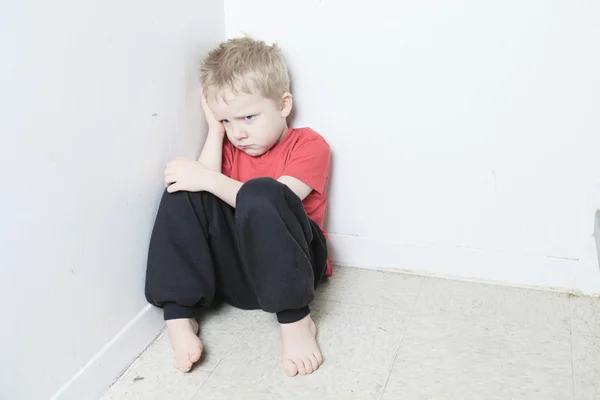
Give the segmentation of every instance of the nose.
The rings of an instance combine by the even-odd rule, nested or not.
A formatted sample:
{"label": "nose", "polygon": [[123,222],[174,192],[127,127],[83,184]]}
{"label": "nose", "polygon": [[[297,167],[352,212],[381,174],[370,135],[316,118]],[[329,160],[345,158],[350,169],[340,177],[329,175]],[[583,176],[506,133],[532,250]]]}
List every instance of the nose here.
{"label": "nose", "polygon": [[247,135],[243,127],[233,127],[233,130],[232,135],[234,138],[235,139],[239,141],[244,139],[247,138]]}

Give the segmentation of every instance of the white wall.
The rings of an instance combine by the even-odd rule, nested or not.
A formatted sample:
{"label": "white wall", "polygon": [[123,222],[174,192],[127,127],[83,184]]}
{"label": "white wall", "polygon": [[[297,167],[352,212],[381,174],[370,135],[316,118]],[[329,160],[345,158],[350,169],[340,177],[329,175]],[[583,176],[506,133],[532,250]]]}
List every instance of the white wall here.
{"label": "white wall", "polygon": [[205,124],[199,108],[197,68],[206,51],[224,37],[223,1],[127,1],[23,0],[3,3],[0,10],[0,46],[3,55],[0,64],[0,168],[3,189],[0,198],[0,235],[1,251],[0,302],[2,306],[0,344],[0,399],[48,399],[62,387],[61,398],[92,399],[158,332],[163,323],[159,312],[147,306],[143,290],[148,238],[162,189],[162,172],[166,161],[176,155],[198,155]]}
{"label": "white wall", "polygon": [[[245,32],[281,43],[291,64],[298,107],[296,125],[310,125],[325,135],[334,150],[329,223],[335,260],[344,264],[397,268],[519,283],[576,288],[597,289],[597,264],[588,263],[594,210],[600,206],[600,121],[596,115],[600,105],[600,41],[600,3],[580,0],[551,5],[544,2],[390,2],[378,0],[356,5],[330,0],[281,2],[225,0],[227,36]],[[225,33],[222,1],[181,1],[169,4],[156,1],[106,2],[23,0],[3,3],[0,13],[2,60],[0,64],[0,167],[4,181],[0,202],[0,301],[4,305],[0,338],[0,399],[91,398],[153,337],[162,324],[160,313],[145,304],[143,278],[148,238],[161,191],[163,163],[176,154],[197,155],[202,139],[196,75],[199,60]]]}
{"label": "white wall", "polygon": [[541,0],[525,2],[435,1],[395,2],[380,0],[356,3],[334,0],[288,1],[257,1],[225,0],[226,36],[237,36],[242,32],[281,44],[292,70],[297,108],[296,125],[309,125],[326,136],[333,150],[333,177],[331,186],[329,224],[335,261],[343,264],[386,267],[530,285],[556,286],[600,291],[598,268],[592,244],[594,210],[600,207],[600,74],[600,3],[589,0],[550,3]]}

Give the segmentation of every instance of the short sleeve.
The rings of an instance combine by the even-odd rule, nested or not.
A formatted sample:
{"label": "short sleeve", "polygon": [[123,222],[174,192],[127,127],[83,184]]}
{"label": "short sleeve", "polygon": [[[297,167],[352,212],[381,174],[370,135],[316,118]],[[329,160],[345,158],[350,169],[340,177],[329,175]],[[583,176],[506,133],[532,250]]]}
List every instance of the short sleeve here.
{"label": "short sleeve", "polygon": [[225,136],[222,148],[222,166],[221,171],[226,177],[231,177],[232,168],[233,160],[233,146],[226,136]]}
{"label": "short sleeve", "polygon": [[301,181],[322,195],[325,191],[330,169],[330,148],[326,141],[319,136],[297,144],[292,151],[283,171],[282,176],[291,176]]}

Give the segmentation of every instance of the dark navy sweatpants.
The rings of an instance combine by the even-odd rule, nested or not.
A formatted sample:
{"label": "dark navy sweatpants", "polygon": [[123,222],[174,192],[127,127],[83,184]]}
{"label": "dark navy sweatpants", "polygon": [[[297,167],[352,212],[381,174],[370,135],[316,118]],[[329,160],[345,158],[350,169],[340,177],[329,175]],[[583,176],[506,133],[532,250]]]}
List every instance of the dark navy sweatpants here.
{"label": "dark navy sweatpants", "polygon": [[237,194],[236,210],[209,192],[163,192],[149,246],[145,291],[146,299],[153,305],[163,308],[165,319],[192,318],[198,308],[208,307],[215,297],[241,309],[259,309],[276,314],[280,323],[290,323],[302,319],[310,312],[309,303],[314,299],[316,286],[325,274],[327,259],[326,239],[318,225],[307,217],[301,201],[287,186],[271,178],[258,178],[245,183]]}

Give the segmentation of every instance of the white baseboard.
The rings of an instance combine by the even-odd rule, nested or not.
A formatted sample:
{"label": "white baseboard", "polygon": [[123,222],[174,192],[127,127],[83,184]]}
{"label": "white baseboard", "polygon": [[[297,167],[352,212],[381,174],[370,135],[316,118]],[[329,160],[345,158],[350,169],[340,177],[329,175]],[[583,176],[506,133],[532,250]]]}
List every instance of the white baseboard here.
{"label": "white baseboard", "polygon": [[130,364],[157,336],[165,325],[161,312],[151,305],[147,305],[109,342],[53,396],[49,400],[67,400],[98,399],[116,379]]}
{"label": "white baseboard", "polygon": [[379,238],[370,238],[358,236],[330,233],[329,235],[332,263],[343,266],[379,269],[391,269],[416,274],[506,284],[515,286],[540,288],[570,292],[580,292],[586,294],[600,294],[600,274],[595,257],[595,247],[592,238],[583,258],[578,260],[519,254],[496,251],[389,241]]}

